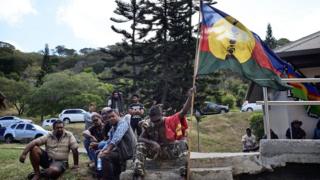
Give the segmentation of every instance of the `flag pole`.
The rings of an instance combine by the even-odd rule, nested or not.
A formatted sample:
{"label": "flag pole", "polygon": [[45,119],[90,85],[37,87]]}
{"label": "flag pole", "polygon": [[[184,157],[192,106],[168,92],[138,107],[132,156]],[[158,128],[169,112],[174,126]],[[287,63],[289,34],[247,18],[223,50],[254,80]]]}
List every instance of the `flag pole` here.
{"label": "flag pole", "polygon": [[[194,66],[194,70],[192,87],[195,87],[197,73],[199,61],[199,49],[201,41],[200,35],[201,31],[202,33],[200,23],[201,14],[201,10],[202,0],[200,0],[200,4],[198,22],[198,31],[196,47],[196,52]],[[194,100],[195,93],[193,91],[192,95],[191,106],[191,110],[190,114],[191,122],[189,126],[188,136],[187,141],[188,139],[188,147],[189,145],[187,164],[187,180],[191,179],[190,178],[190,171],[191,163],[190,159],[191,153],[191,134],[193,118]]]}

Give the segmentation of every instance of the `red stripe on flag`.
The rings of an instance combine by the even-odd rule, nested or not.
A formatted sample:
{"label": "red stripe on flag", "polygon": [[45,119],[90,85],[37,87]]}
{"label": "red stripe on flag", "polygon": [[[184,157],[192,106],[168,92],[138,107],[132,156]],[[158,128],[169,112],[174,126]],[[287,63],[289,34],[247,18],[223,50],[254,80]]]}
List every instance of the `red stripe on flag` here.
{"label": "red stripe on flag", "polygon": [[256,38],[255,40],[255,46],[253,50],[252,56],[253,58],[261,67],[266,68],[272,71],[278,75],[280,76],[282,74],[276,70],[272,65],[269,59],[260,43]]}
{"label": "red stripe on flag", "polygon": [[206,27],[203,23],[201,26],[201,30],[200,45],[200,51],[208,52],[209,51],[208,36],[208,27]]}

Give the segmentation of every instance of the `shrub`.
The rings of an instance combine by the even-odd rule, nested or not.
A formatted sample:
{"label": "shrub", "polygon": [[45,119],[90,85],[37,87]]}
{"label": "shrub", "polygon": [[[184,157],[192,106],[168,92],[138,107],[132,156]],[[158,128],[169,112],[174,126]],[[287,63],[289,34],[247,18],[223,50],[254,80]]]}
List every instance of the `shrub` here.
{"label": "shrub", "polygon": [[229,107],[229,108],[233,108],[235,104],[236,100],[236,99],[233,95],[229,94],[226,94],[226,95],[222,97],[222,104],[230,106]]}
{"label": "shrub", "polygon": [[249,118],[250,124],[250,128],[252,129],[253,133],[257,138],[257,140],[261,139],[262,138],[264,134],[264,130],[263,115],[262,113],[255,113]]}

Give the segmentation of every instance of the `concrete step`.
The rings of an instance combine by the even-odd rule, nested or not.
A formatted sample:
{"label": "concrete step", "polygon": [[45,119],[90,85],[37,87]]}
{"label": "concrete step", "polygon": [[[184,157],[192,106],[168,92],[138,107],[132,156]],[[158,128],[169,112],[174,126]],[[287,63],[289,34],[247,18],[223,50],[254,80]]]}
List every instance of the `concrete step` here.
{"label": "concrete step", "polygon": [[259,152],[255,152],[253,153],[193,153],[191,154],[190,163],[190,167],[193,168],[212,168],[227,167],[231,167],[232,169],[232,175],[236,175],[244,173],[254,174],[262,171],[264,169],[263,168],[259,160]]}
{"label": "concrete step", "polygon": [[191,179],[198,180],[233,180],[232,169],[232,167],[218,167],[214,168],[191,168],[190,171]]}

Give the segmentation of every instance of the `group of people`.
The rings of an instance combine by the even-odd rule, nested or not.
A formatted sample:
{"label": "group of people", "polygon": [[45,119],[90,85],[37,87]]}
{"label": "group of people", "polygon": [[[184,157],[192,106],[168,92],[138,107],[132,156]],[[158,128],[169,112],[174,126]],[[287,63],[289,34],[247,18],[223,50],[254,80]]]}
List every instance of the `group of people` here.
{"label": "group of people", "polygon": [[[287,139],[304,139],[306,138],[306,134],[305,130],[301,127],[303,123],[302,122],[302,121],[297,120],[293,120],[291,123],[291,127],[286,130],[286,134],[285,134]],[[255,135],[253,135],[250,128],[247,128],[246,130],[246,134],[242,136],[243,152],[247,152],[256,151],[259,149]],[[320,139],[320,120],[319,120],[314,131],[313,139]],[[271,129],[270,130],[271,139],[278,139],[278,135]],[[265,134],[262,138],[262,139],[266,139],[266,135]]]}
{"label": "group of people", "polygon": [[[186,160],[188,149],[186,138],[186,131],[188,127],[186,117],[187,112],[190,110],[192,95],[195,91],[195,88],[191,88],[188,92],[188,97],[182,109],[173,116],[163,117],[162,107],[158,105],[154,105],[149,109],[148,118],[143,119],[144,109],[143,105],[139,101],[139,95],[133,95],[132,100],[132,104],[128,106],[128,115],[121,114],[117,98],[114,98],[107,107],[103,108],[100,113],[95,112],[96,108],[94,104],[89,104],[89,112],[85,117],[85,129],[83,132],[85,149],[90,160],[89,166],[96,171],[99,179],[109,179],[107,180],[119,179],[121,172],[125,169],[126,161],[132,158],[134,166],[134,174],[137,178],[145,176],[145,170],[144,166],[146,158],[157,160],[166,159],[176,159],[180,158]],[[50,178],[58,178],[68,167],[68,156],[71,149],[73,156],[73,165],[72,169],[79,169],[79,163],[78,143],[72,133],[64,129],[64,125],[62,121],[58,120],[53,125],[53,131],[46,135],[34,140],[27,145],[20,156],[20,162],[24,162],[28,153],[34,171],[29,176],[30,179],[36,180],[43,176]],[[186,164],[182,168],[181,175],[185,176]],[[45,149],[40,148],[41,145],[45,145]],[[119,97],[119,93],[114,95]]]}

